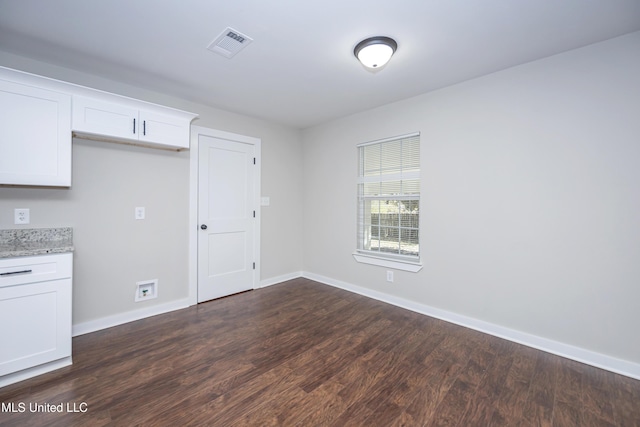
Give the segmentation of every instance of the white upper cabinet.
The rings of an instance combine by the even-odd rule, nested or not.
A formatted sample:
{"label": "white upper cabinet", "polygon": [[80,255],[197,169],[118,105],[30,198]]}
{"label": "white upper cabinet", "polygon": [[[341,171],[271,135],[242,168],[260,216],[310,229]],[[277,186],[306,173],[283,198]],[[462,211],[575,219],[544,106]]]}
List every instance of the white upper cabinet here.
{"label": "white upper cabinet", "polygon": [[0,185],[56,186],[71,187],[72,135],[92,139],[119,142],[180,151],[189,148],[191,121],[198,115],[187,112],[131,98],[2,67],[0,67]]}
{"label": "white upper cabinet", "polygon": [[96,135],[111,136],[116,138],[137,139],[138,110],[112,103],[103,102],[94,99],[78,96],[73,96],[73,128],[76,132]]}
{"label": "white upper cabinet", "polygon": [[165,115],[150,111],[141,110],[139,117],[143,132],[139,132],[139,140],[142,142],[156,143],[156,144],[179,148],[189,148],[190,140],[190,123],[192,118],[185,120],[184,118]]}
{"label": "white upper cabinet", "polygon": [[15,82],[0,79],[0,184],[44,186],[71,186],[71,95]]}
{"label": "white upper cabinet", "polygon": [[117,140],[124,140],[143,145],[180,150],[189,148],[190,123],[195,115],[163,107],[147,105],[141,102],[139,108],[130,101],[119,103],[111,100],[105,101],[101,99],[81,96],[73,96],[73,118],[72,127],[74,132],[79,136],[98,137],[102,139],[109,138]]}

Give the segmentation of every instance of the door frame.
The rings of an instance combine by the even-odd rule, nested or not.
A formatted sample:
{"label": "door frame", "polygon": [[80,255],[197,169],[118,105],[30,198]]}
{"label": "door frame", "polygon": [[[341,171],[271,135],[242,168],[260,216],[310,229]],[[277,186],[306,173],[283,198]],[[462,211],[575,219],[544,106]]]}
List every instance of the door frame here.
{"label": "door frame", "polygon": [[253,289],[259,288],[261,265],[260,251],[261,219],[261,139],[199,126],[191,125],[190,150],[189,214],[189,234],[188,266],[189,274],[189,294],[188,298],[190,306],[198,304],[198,232],[199,228],[198,217],[198,199],[199,155],[198,136],[202,134],[216,138],[254,145],[256,162],[255,177],[255,192],[256,220],[254,232],[254,257],[256,264],[253,279]]}

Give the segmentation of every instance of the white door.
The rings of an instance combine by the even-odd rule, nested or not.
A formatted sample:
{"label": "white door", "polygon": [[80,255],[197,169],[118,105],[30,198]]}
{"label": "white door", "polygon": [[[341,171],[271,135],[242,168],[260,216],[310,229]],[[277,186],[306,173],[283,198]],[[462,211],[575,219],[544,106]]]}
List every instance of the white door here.
{"label": "white door", "polygon": [[256,189],[256,166],[255,154],[256,148],[254,144],[223,139],[200,133],[198,139],[198,303],[254,288],[257,218]]}

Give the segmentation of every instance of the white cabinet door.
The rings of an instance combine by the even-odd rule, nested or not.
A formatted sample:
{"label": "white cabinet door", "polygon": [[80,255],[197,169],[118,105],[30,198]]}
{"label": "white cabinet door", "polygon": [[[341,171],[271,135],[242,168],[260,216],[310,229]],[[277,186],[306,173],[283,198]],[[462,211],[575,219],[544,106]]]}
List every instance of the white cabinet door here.
{"label": "white cabinet door", "polygon": [[190,129],[190,120],[180,116],[173,116],[143,109],[138,109],[127,106],[86,97],[74,96],[73,101],[73,130],[80,135],[93,136],[116,140],[138,141],[140,145],[155,146],[180,149],[189,147]]}
{"label": "white cabinet door", "polygon": [[139,140],[145,142],[151,142],[166,146],[181,148],[189,148],[190,134],[190,124],[183,119],[177,118],[142,110],[140,112],[140,121],[142,125],[142,130],[139,136]]}
{"label": "white cabinet door", "polygon": [[0,387],[71,363],[72,339],[72,279],[73,259],[71,253],[65,253],[27,257],[5,258],[0,259],[0,344]]}
{"label": "white cabinet door", "polygon": [[73,129],[78,132],[86,134],[108,136],[117,138],[138,139],[138,134],[141,127],[138,117],[138,110],[113,103],[104,102],[99,100],[78,96],[74,96],[73,101]]}
{"label": "white cabinet door", "polygon": [[46,186],[71,186],[71,95],[34,87],[0,79],[0,184]]}
{"label": "white cabinet door", "polygon": [[51,281],[0,288],[0,323],[2,327],[0,334],[0,376],[8,374],[70,356],[72,344],[71,335],[71,278]]}

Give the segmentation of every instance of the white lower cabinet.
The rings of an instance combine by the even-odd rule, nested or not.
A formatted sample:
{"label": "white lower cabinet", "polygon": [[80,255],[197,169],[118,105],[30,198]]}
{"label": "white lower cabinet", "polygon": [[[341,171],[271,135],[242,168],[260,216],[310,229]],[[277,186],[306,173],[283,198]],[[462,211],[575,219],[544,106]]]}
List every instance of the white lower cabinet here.
{"label": "white lower cabinet", "polygon": [[0,259],[0,322],[2,326],[0,334],[0,387],[71,364],[72,336],[72,253]]}

